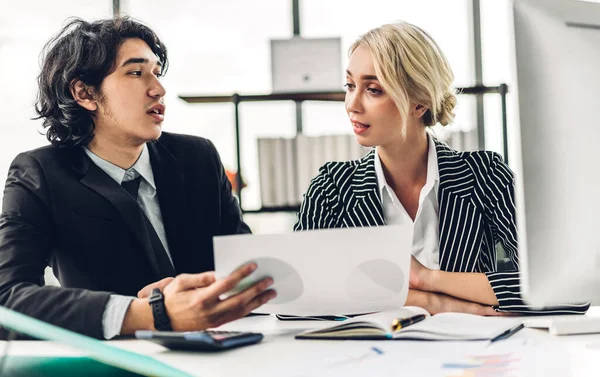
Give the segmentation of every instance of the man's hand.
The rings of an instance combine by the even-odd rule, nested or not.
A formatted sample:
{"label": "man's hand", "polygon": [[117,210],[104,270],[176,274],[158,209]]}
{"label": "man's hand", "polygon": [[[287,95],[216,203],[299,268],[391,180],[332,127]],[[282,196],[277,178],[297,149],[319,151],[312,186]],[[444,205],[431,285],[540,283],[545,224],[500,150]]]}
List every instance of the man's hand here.
{"label": "man's hand", "polygon": [[428,283],[432,270],[424,266],[413,256],[411,256],[411,262],[409,280],[409,288],[424,291],[428,291]]}
{"label": "man's hand", "polygon": [[438,313],[449,312],[454,312],[474,314],[484,316],[504,316],[508,313],[496,312],[493,307],[459,299],[454,297],[443,294],[410,289],[406,303],[409,306],[418,306],[423,308],[433,315]]}
{"label": "man's hand", "polygon": [[[166,286],[176,279],[173,277],[168,277],[156,282],[148,285],[143,288],[137,293],[137,297],[141,299],[149,297],[151,293],[154,288],[159,288],[163,292]],[[212,282],[214,282],[214,272],[207,272],[200,275],[208,274],[212,274]],[[208,277],[207,280],[211,280]]]}
{"label": "man's hand", "polygon": [[276,296],[275,290],[266,290],[274,281],[270,278],[266,278],[236,295],[223,300],[218,297],[234,288],[244,278],[252,273],[256,268],[256,264],[252,263],[241,268],[222,280],[214,281],[214,275],[180,275],[164,289],[165,303],[172,327],[174,331],[180,331],[199,330],[207,328],[216,327],[244,316]]}
{"label": "man's hand", "polygon": [[130,334],[140,329],[152,328],[152,316],[147,298],[153,288],[162,288],[167,312],[171,321],[171,325],[174,331],[194,331],[216,327],[244,316],[276,296],[276,291],[266,289],[273,284],[272,278],[266,278],[243,291],[222,301],[220,296],[234,288],[244,278],[251,274],[256,268],[256,263],[251,263],[234,272],[226,278],[216,281],[213,271],[199,274],[182,274],[174,278],[167,278],[144,287],[138,294],[139,298],[130,305],[122,329],[122,334]]}

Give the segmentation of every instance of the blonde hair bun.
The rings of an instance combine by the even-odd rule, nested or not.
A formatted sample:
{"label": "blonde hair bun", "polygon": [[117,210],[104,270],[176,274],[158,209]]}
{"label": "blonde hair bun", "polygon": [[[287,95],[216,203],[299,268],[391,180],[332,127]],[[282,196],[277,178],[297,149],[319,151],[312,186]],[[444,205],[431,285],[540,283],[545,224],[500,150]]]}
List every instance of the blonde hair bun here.
{"label": "blonde hair bun", "polygon": [[439,124],[446,126],[452,123],[455,117],[454,109],[455,109],[457,103],[457,99],[456,95],[452,92],[447,92],[444,96],[441,102],[441,106],[439,107],[439,111],[436,118]]}

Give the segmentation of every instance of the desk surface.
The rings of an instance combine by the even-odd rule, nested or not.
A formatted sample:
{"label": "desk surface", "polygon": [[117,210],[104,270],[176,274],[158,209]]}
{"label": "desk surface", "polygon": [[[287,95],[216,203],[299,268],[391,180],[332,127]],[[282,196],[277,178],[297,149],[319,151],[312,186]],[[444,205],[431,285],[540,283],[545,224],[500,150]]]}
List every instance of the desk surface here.
{"label": "desk surface", "polygon": [[[327,326],[332,323],[307,321],[282,322],[270,315],[245,318],[223,326],[222,330],[240,330],[261,332],[266,336],[260,344],[218,353],[172,352],[152,342],[136,340],[109,341],[112,345],[143,354],[151,355],[157,359],[196,376],[288,376],[337,375],[341,376],[396,375],[401,371],[403,375],[436,376],[466,376],[468,367],[486,360],[485,364],[496,369],[495,377],[522,376],[600,376],[600,334],[558,337],[549,335],[547,330],[525,329],[508,339],[490,345],[486,342],[367,341],[294,340],[293,335],[304,330]],[[37,355],[41,356],[80,355],[79,351],[51,342],[19,341],[11,344],[10,355]],[[600,317],[600,307],[593,307],[588,316]],[[382,353],[373,352],[372,347],[377,347]],[[473,373],[468,376],[479,376],[484,374]]]}

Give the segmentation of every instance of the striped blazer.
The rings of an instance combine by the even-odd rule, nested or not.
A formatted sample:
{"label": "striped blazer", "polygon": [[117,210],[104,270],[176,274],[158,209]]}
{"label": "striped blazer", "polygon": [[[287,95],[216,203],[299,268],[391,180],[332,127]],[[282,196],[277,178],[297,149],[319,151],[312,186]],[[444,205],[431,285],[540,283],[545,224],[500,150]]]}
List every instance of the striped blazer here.
{"label": "striped blazer", "polygon": [[[589,308],[588,304],[572,305],[536,310],[528,306],[522,301],[520,291],[518,247],[514,195],[514,174],[497,153],[487,151],[457,152],[434,138],[438,158],[439,178],[438,198],[439,204],[439,264],[441,270],[456,272],[480,272],[486,275],[499,302],[498,311],[553,314],[558,313],[583,313]],[[375,148],[360,160],[342,162],[330,162],[321,167],[319,173],[312,181],[305,195],[294,230],[385,225],[375,169]],[[511,264],[509,271],[497,271],[496,246],[499,242],[502,246]]]}

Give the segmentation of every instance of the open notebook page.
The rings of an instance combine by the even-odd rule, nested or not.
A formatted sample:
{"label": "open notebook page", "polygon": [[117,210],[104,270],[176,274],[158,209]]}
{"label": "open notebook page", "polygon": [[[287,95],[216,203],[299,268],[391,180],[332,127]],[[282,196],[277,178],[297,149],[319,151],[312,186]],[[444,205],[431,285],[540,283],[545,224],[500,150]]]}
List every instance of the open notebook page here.
{"label": "open notebook page", "polygon": [[441,313],[430,317],[421,322],[414,324],[403,329],[394,334],[394,338],[408,338],[438,340],[489,340],[502,333],[518,323],[520,321],[509,317],[485,317],[476,315],[461,313]]}
{"label": "open notebook page", "polygon": [[355,323],[366,322],[376,326],[387,333],[391,334],[392,330],[391,329],[393,320],[397,318],[408,318],[416,315],[423,314],[429,317],[429,313],[425,309],[417,307],[407,306],[399,309],[388,311],[384,311],[376,313],[355,317],[351,319],[343,321],[339,326],[347,326]]}

